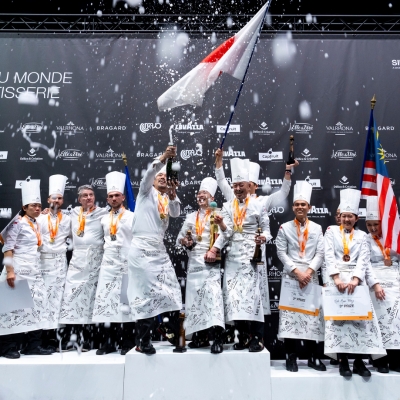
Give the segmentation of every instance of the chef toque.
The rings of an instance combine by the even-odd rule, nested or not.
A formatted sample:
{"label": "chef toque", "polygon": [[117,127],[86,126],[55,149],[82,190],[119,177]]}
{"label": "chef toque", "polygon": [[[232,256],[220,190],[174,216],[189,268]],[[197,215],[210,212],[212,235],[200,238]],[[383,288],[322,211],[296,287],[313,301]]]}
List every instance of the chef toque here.
{"label": "chef toque", "polygon": [[293,202],[300,200],[306,201],[310,206],[310,201],[312,193],[312,185],[306,181],[297,181],[295,185],[294,184]]}
{"label": "chef toque", "polygon": [[206,191],[213,197],[214,197],[218,185],[216,180],[214,178],[210,177],[207,177],[203,179],[200,185],[199,191],[205,190]]}
{"label": "chef toque", "polygon": [[352,189],[344,189],[340,191],[340,212],[342,213],[347,212],[352,213],[358,216],[359,212],[359,204],[360,200],[361,192],[360,190]]}
{"label": "chef toque", "polygon": [[24,181],[21,183],[22,201],[22,205],[25,206],[32,203],[41,203],[40,184],[40,180],[32,180],[28,181]]}
{"label": "chef toque", "polygon": [[124,191],[126,179],[126,175],[123,173],[115,171],[112,171],[106,175],[107,194],[115,191],[124,194]]}
{"label": "chef toque", "polygon": [[66,176],[58,174],[49,177],[49,196],[54,195],[59,195],[64,196],[65,186],[68,179]]}
{"label": "chef toque", "polygon": [[380,220],[379,214],[378,197],[376,196],[368,196],[367,198],[366,217],[366,221],[371,220]]}

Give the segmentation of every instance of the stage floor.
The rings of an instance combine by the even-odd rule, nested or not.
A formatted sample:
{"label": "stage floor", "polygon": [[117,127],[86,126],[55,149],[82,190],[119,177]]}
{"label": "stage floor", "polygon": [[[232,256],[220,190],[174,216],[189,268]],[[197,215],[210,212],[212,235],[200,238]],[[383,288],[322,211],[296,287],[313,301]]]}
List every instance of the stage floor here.
{"label": "stage floor", "polygon": [[157,354],[150,356],[143,355],[132,350],[126,357],[116,353],[96,357],[95,350],[79,354],[75,351],[61,354],[57,353],[50,356],[22,356],[17,360],[10,360],[0,357],[0,400],[23,400],[27,399],[44,400],[99,400],[168,399],[172,400],[191,399],[207,399],[292,400],[400,400],[400,373],[379,374],[371,367],[372,377],[364,378],[357,375],[346,379],[340,376],[337,366],[332,366],[326,360],[327,372],[319,372],[308,368],[305,361],[299,361],[299,372],[295,373],[286,372],[284,361],[269,361],[269,354],[266,350],[260,353],[250,353],[246,350],[242,351],[233,351],[230,346],[225,346],[225,352],[219,355],[211,355],[209,349],[189,349],[185,354],[172,353],[173,347],[164,342],[155,343]]}

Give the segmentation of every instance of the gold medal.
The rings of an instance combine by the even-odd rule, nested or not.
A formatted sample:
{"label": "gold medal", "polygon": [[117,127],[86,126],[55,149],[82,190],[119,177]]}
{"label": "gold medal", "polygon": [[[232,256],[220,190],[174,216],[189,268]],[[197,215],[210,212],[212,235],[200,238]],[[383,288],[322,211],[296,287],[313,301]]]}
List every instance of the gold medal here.
{"label": "gold medal", "polygon": [[78,237],[83,237],[84,235],[84,231],[83,231],[79,229],[78,229],[76,233]]}
{"label": "gold medal", "polygon": [[163,221],[166,217],[166,214],[162,213],[160,213],[160,217]]}
{"label": "gold medal", "polygon": [[345,262],[349,262],[350,260],[350,256],[346,254],[344,255],[343,256],[343,261]]}
{"label": "gold medal", "polygon": [[200,242],[202,241],[202,236],[201,235],[197,235],[197,241]]}
{"label": "gold medal", "polygon": [[238,232],[243,233],[243,227],[241,226],[238,227]]}
{"label": "gold medal", "polygon": [[50,238],[49,241],[50,244],[54,244],[55,243],[55,239],[54,238]]}

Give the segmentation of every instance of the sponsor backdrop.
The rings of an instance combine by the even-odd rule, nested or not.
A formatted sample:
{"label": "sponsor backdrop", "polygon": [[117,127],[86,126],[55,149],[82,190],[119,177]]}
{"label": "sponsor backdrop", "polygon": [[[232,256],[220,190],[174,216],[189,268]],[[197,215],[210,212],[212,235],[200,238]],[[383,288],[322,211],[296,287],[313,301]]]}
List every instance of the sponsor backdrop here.
{"label": "sponsor backdrop", "polygon": [[[202,108],[183,107],[167,112],[159,112],[156,103],[157,97],[207,55],[217,43],[211,43],[210,38],[192,39],[182,47],[178,36],[174,48],[179,47],[180,54],[168,50],[175,40],[95,37],[88,38],[4,37],[0,38],[1,56],[0,65],[0,230],[20,208],[20,183],[27,178],[40,179],[44,206],[46,202],[49,175],[57,173],[68,176],[64,207],[77,205],[76,188],[89,182],[95,187],[98,204],[105,205],[105,173],[114,170],[123,171],[121,152],[127,153],[133,187],[136,195],[142,174],[150,162],[164,150],[171,134],[177,146],[181,164],[179,197],[182,203],[182,216],[171,220],[166,242],[184,291],[187,257],[173,245],[186,214],[196,209],[195,195],[201,180],[208,175],[213,176],[214,152],[224,131],[240,82],[224,74],[207,93]],[[300,163],[292,179],[309,181],[314,187],[310,218],[325,228],[334,222],[334,214],[339,202],[339,189],[359,187],[371,97],[375,93],[378,101],[375,112],[381,135],[382,149],[397,197],[400,176],[397,155],[400,151],[398,110],[400,78],[398,41],[394,39],[351,39],[347,38],[299,39],[280,43],[290,47],[292,56],[286,59],[281,57],[279,65],[273,63],[271,39],[263,38],[258,45],[224,149],[224,165],[226,176],[230,176],[229,159],[236,156],[259,162],[261,166],[259,193],[278,190],[282,182],[291,134],[295,136],[295,154]],[[276,340],[279,298],[282,266],[276,256],[274,239],[267,246],[272,315],[266,318],[266,343],[273,357],[283,357],[282,344]],[[270,213],[271,231],[275,237],[280,224],[293,218],[289,202],[273,207]],[[37,94],[38,104],[19,104],[18,95],[25,90]],[[220,206],[224,200],[218,191],[217,201]],[[363,219],[358,225],[365,230]]]}

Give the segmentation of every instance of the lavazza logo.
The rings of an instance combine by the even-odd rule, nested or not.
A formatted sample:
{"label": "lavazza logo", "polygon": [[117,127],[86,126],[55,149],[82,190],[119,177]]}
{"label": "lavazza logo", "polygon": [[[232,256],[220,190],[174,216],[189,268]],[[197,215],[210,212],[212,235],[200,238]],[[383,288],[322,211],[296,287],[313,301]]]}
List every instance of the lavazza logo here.
{"label": "lavazza logo", "polygon": [[355,189],[358,187],[354,185],[351,185],[349,179],[345,176],[343,176],[343,177],[339,179],[339,181],[341,185],[334,185],[334,189],[345,189],[349,188],[351,189]]}
{"label": "lavazza logo", "polygon": [[312,218],[324,218],[325,216],[330,214],[327,207],[321,207],[311,206],[311,208],[308,213],[309,217]]}
{"label": "lavazza logo", "polygon": [[289,132],[294,132],[298,134],[312,134],[313,132],[313,125],[308,123],[298,123],[295,121],[292,125],[290,122],[289,127]]}
{"label": "lavazza logo", "polygon": [[204,127],[202,124],[198,124],[197,122],[188,121],[186,124],[184,123],[175,124],[170,126],[169,132],[171,135],[173,131],[175,131],[181,133],[192,133],[192,134],[197,132],[204,131]]}
{"label": "lavazza logo", "polygon": [[[239,125],[230,125],[229,128],[228,133],[232,135],[236,135],[240,134],[241,130],[241,126]],[[226,129],[226,125],[216,125],[216,132],[222,134],[224,134]]]}
{"label": "lavazza logo", "polygon": [[151,130],[157,130],[161,129],[162,124],[157,122],[155,123],[140,123],[139,128],[142,133],[145,133]]}
{"label": "lavazza logo", "polygon": [[20,161],[30,162],[34,162],[41,161],[44,159],[40,157],[37,157],[37,150],[36,150],[32,148],[25,154],[29,157],[20,157]]}
{"label": "lavazza logo", "polygon": [[12,215],[12,209],[10,208],[0,208],[0,218],[3,218],[10,219]]}
{"label": "lavazza logo", "polygon": [[96,153],[96,160],[94,161],[102,161],[108,163],[115,163],[115,160],[118,159],[118,160],[122,159],[122,153],[118,153],[114,152],[110,147],[105,153]]}
{"label": "lavazza logo", "polygon": [[102,178],[93,178],[89,179],[89,181],[94,188],[101,189],[105,189],[107,188],[106,183],[106,178],[104,177]]}
{"label": "lavazza logo", "polygon": [[201,157],[203,154],[203,148],[202,144],[198,143],[197,143],[195,149],[187,150],[181,150],[180,155],[183,160],[187,160],[192,157]]}
{"label": "lavazza logo", "polygon": [[268,185],[272,187],[277,187],[282,185],[283,184],[283,180],[281,179],[274,179],[266,177],[268,178],[259,180],[258,181],[258,185],[261,186]]}
{"label": "lavazza logo", "polygon": [[274,130],[270,130],[267,123],[266,122],[262,122],[255,131],[254,129],[253,132],[254,133],[262,135],[268,135],[275,134],[275,132]]}
{"label": "lavazza logo", "polygon": [[0,151],[0,162],[3,162],[7,161],[8,155],[8,151]]}
{"label": "lavazza logo", "polygon": [[73,136],[77,134],[83,133],[84,129],[82,126],[76,125],[71,121],[66,124],[67,125],[61,126],[56,126],[57,131],[61,134],[63,134],[67,136]]}
{"label": "lavazza logo", "polygon": [[339,122],[332,126],[326,126],[327,131],[328,133],[335,132],[335,135],[339,136],[343,136],[347,134],[345,133],[353,133],[354,131],[352,126],[346,126],[340,122]]}
{"label": "lavazza logo", "polygon": [[273,161],[277,162],[278,161],[283,160],[283,156],[282,151],[273,151],[271,147],[266,153],[259,153],[259,161]]}
{"label": "lavazza logo", "polygon": [[59,159],[67,161],[75,161],[79,159],[83,156],[83,152],[77,149],[67,149],[63,150],[59,150],[58,154],[55,159]]}
{"label": "lavazza logo", "polygon": [[[320,179],[313,179],[309,177],[311,176],[308,176],[303,180],[309,183],[313,188],[318,190],[322,189],[321,183]],[[299,182],[304,182],[302,181],[296,181]]]}
{"label": "lavazza logo", "polygon": [[312,157],[310,151],[306,148],[301,152],[301,156],[303,157],[296,157],[296,160],[304,162],[309,162],[318,161],[318,158],[316,157]]}
{"label": "lavazza logo", "polygon": [[341,161],[353,161],[354,159],[357,155],[356,151],[348,149],[343,149],[341,150],[332,150],[332,153],[331,158],[340,160]]}
{"label": "lavazza logo", "polygon": [[231,147],[230,147],[225,151],[224,149],[223,156],[226,157],[245,157],[245,151],[241,150],[235,150]]}

